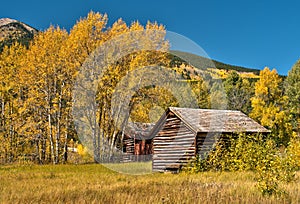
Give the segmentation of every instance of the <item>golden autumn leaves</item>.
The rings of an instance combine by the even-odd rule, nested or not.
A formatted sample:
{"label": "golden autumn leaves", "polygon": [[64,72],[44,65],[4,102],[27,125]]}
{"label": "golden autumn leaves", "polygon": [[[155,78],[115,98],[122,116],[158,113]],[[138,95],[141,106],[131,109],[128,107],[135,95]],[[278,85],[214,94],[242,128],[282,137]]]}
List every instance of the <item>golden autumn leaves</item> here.
{"label": "golden autumn leaves", "polygon": [[[145,27],[135,21],[129,26],[119,18],[111,27],[107,27],[107,16],[99,13],[90,12],[87,17],[79,20],[74,26],[69,33],[63,29],[53,26],[35,36],[28,49],[17,43],[9,47],[5,47],[0,57],[0,96],[1,110],[0,139],[1,143],[0,150],[0,157],[6,162],[11,162],[24,157],[32,159],[40,163],[58,163],[67,161],[67,148],[69,140],[77,137],[72,120],[72,92],[78,71],[90,54],[99,46],[108,40],[127,32],[131,31],[153,29],[164,31],[164,27],[155,23],[148,22]],[[99,126],[104,127],[104,136],[110,138],[115,133],[111,117],[107,111],[109,107],[113,88],[123,75],[135,67],[149,65],[155,62],[168,63],[165,55],[143,51],[139,53],[135,53],[110,66],[99,85],[98,97],[98,113]]]}

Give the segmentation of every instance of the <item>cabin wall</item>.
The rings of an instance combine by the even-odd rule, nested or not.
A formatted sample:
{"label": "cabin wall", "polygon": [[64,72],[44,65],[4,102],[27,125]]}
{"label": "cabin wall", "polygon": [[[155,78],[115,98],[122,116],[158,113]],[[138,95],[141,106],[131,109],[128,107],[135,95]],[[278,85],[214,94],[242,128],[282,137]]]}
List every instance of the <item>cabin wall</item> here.
{"label": "cabin wall", "polygon": [[160,130],[156,135],[153,140],[153,161],[152,165],[153,171],[164,171],[175,168],[179,166],[184,165],[191,159],[195,157],[195,134],[188,128],[183,124],[179,118],[174,115],[169,114],[166,119],[164,124]]}
{"label": "cabin wall", "polygon": [[152,154],[153,150],[152,149],[152,140],[140,140],[132,138],[126,138],[125,140],[124,138],[123,148],[123,152],[127,154],[138,155],[145,155]]}
{"label": "cabin wall", "polygon": [[125,138],[123,144],[123,152],[127,154],[131,154],[133,155],[135,151],[134,138],[133,138],[127,137],[129,138]]}
{"label": "cabin wall", "polygon": [[152,140],[137,140],[136,138],[134,145],[134,154],[137,155],[147,155],[152,154]]}
{"label": "cabin wall", "polygon": [[123,149],[123,156],[122,160],[123,162],[142,161],[151,161],[152,159],[152,140],[140,140],[128,137],[125,140],[124,138]]}
{"label": "cabin wall", "polygon": [[196,141],[196,149],[197,155],[201,156],[205,156],[213,149],[214,145],[218,140],[221,136],[221,134],[219,133],[212,133],[200,132],[197,134]]}

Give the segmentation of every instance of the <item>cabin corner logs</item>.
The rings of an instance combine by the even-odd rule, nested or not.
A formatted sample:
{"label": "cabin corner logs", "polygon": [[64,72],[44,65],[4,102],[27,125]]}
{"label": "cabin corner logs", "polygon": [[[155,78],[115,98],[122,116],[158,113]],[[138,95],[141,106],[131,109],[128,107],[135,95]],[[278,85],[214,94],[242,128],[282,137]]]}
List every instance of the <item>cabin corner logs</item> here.
{"label": "cabin corner logs", "polygon": [[185,165],[198,154],[208,152],[212,147],[218,135],[242,132],[250,134],[261,133],[266,135],[270,131],[262,126],[241,112],[240,111],[224,110],[201,109],[181,108],[169,107],[156,124],[144,123],[129,123],[126,132],[123,143],[123,151],[125,154],[124,161],[148,161],[152,160],[152,170],[157,172],[174,171],[178,171],[181,167]]}

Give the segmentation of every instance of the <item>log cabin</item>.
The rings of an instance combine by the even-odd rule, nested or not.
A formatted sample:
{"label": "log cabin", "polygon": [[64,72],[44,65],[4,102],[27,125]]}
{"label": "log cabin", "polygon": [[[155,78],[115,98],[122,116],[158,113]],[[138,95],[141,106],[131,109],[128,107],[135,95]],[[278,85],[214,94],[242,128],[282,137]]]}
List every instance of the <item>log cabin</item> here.
{"label": "log cabin", "polygon": [[153,147],[152,170],[160,172],[169,171],[178,171],[180,168],[197,155],[204,155],[210,151],[217,140],[225,134],[236,134],[242,132],[249,134],[261,133],[262,134],[267,134],[271,132],[259,124],[240,111],[226,110],[200,109],[169,107],[153,128],[149,134],[149,138],[152,138]]}
{"label": "log cabin", "polygon": [[145,123],[129,122],[126,127],[123,142],[123,150],[124,156],[123,160],[126,162],[127,161],[144,161],[151,160],[152,158],[153,149],[152,147],[153,141],[152,143],[153,138],[149,136],[150,131],[151,131],[155,124],[151,123]]}

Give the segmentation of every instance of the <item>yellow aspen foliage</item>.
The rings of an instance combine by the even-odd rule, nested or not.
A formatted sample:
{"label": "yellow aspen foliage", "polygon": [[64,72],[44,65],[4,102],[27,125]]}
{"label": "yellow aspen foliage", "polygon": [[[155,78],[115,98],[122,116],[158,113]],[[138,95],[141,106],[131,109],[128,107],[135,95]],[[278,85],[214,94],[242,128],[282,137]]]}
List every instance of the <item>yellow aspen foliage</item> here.
{"label": "yellow aspen foliage", "polygon": [[[77,140],[72,119],[73,91],[76,78],[79,70],[90,55],[107,41],[116,39],[123,34],[127,34],[117,43],[116,50],[111,49],[111,53],[107,55],[112,57],[111,61],[99,83],[96,97],[97,107],[98,125],[103,131],[97,135],[98,140],[95,144],[103,144],[104,139],[108,139],[109,146],[116,147],[116,136],[120,130],[115,127],[113,119],[114,115],[118,115],[118,110],[111,114],[111,101],[117,85],[129,72],[145,66],[154,65],[169,65],[166,51],[169,43],[164,40],[166,31],[163,25],[148,22],[145,27],[138,22],[134,22],[129,26],[121,19],[117,20],[110,28],[106,28],[108,19],[107,15],[94,12],[90,12],[85,18],[81,18],[74,26],[69,33],[65,30],[58,27],[50,26],[50,28],[37,34],[27,49],[17,44],[4,48],[0,58],[0,117],[0,142],[8,146],[1,146],[0,155],[5,157],[14,159],[18,156],[13,148],[21,148],[23,152],[28,148],[28,154],[33,155],[35,161],[39,163],[58,163],[67,161],[68,142],[73,138]],[[142,116],[149,115],[152,106],[158,99],[164,99],[158,94],[167,95],[160,89],[151,90],[141,89],[142,95],[150,94],[156,96],[151,100],[147,101],[145,107],[150,107],[146,110],[136,106]],[[130,50],[138,50],[116,59],[115,53],[119,53],[126,48]],[[137,45],[135,37],[140,37],[136,49],[129,49],[133,45]],[[172,97],[167,97],[166,101],[172,101]],[[96,151],[101,147],[95,147]]]}
{"label": "yellow aspen foliage", "polygon": [[104,31],[108,19],[106,14],[103,15],[99,13],[91,12],[85,18],[81,18],[74,26],[71,30],[66,43],[66,49],[68,54],[67,58],[67,65],[73,67],[79,68],[91,53],[102,43],[108,39]]}
{"label": "yellow aspen foliage", "polygon": [[279,83],[281,83],[281,79],[274,68],[272,71],[267,67],[265,69],[260,72],[260,80],[257,81],[255,85],[255,96],[251,99],[253,111],[250,114],[251,117],[259,121],[265,126],[272,128],[275,115],[275,113],[279,111],[278,107],[275,105],[277,101],[279,101],[281,97],[281,91],[279,88]]}
{"label": "yellow aspen foliage", "polygon": [[274,136],[279,144],[287,145],[288,141],[291,136],[291,126],[289,122],[288,114],[284,111],[287,104],[287,97],[283,96],[282,84],[282,80],[275,69],[271,70],[267,67],[260,72],[260,79],[256,82],[255,87],[255,96],[251,98],[251,102],[252,110],[249,117],[251,117],[259,122],[264,126],[272,130]]}
{"label": "yellow aspen foliage", "polygon": [[82,144],[78,144],[77,147],[77,151],[79,155],[83,156],[87,154],[87,150]]}
{"label": "yellow aspen foliage", "polygon": [[25,151],[25,147],[18,144],[26,141],[21,141],[22,135],[18,133],[21,127],[25,122],[22,116],[19,112],[22,106],[23,98],[24,96],[22,87],[19,82],[21,73],[20,65],[23,59],[26,49],[25,47],[18,43],[16,43],[9,47],[4,47],[4,48],[0,56],[0,145],[0,158],[7,162],[13,162],[13,159],[20,157]]}
{"label": "yellow aspen foliage", "polygon": [[30,137],[35,138],[37,149],[41,149],[41,151],[36,153],[39,157],[39,160],[43,160],[40,158],[45,158],[45,153],[44,146],[49,147],[51,158],[47,158],[54,163],[58,163],[60,159],[62,149],[61,144],[62,140],[61,136],[63,128],[61,122],[62,110],[61,106],[65,72],[60,55],[61,51],[68,34],[65,30],[51,26],[50,28],[45,31],[38,34],[34,39],[27,52],[26,58],[22,66],[24,74],[22,81],[27,90],[26,111],[29,114],[27,120],[31,122],[25,124],[23,128],[28,133]]}

